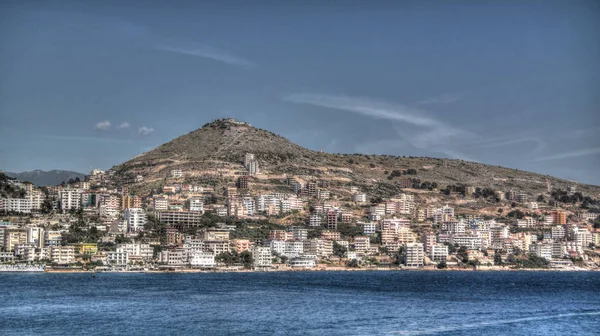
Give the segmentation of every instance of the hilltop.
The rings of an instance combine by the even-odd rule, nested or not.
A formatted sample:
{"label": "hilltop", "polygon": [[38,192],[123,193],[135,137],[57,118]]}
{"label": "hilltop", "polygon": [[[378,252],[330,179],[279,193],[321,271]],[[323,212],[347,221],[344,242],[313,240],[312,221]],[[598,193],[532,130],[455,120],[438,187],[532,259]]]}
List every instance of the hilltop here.
{"label": "hilltop", "polygon": [[[233,119],[220,119],[207,124],[196,130],[175,139],[113,168],[122,182],[130,182],[138,175],[143,176],[143,181],[131,187],[140,191],[147,191],[162,184],[170,175],[171,170],[180,169],[186,173],[182,182],[191,183],[197,182],[215,185],[234,181],[237,175],[244,171],[242,161],[246,153],[254,153],[260,165],[261,173],[257,178],[265,189],[281,187],[283,178],[292,176],[301,180],[326,179],[335,184],[356,185],[373,194],[387,196],[399,191],[399,180],[405,178],[413,179],[415,187],[427,187],[430,182],[440,188],[451,186],[469,186],[507,191],[512,190],[524,192],[534,196],[546,192],[547,180],[551,183],[553,188],[566,189],[575,182],[520,170],[460,160],[420,157],[356,154],[333,154],[314,151],[300,146],[276,134]],[[577,190],[595,196],[600,193],[600,186],[577,184]]]}

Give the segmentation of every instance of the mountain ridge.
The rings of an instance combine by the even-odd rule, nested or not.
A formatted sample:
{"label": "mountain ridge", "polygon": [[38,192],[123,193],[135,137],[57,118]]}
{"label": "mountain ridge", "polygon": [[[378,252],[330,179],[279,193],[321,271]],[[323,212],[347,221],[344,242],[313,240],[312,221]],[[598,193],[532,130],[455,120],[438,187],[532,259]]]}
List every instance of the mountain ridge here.
{"label": "mountain ridge", "polygon": [[69,179],[79,177],[82,181],[85,177],[85,174],[77,172],[65,170],[52,170],[48,171],[38,170],[34,170],[30,171],[26,171],[17,173],[11,172],[4,172],[7,176],[15,178],[19,180],[30,182],[37,186],[48,186],[57,185],[64,181],[67,182]]}
{"label": "mountain ridge", "polygon": [[[144,176],[144,182],[140,185],[167,179],[171,169],[181,169],[187,173],[184,181],[192,183],[203,181],[203,177],[214,175],[227,182],[235,181],[235,176],[243,173],[244,169],[242,163],[245,153],[254,153],[264,175],[277,177],[292,176],[307,179],[329,179],[343,181],[363,187],[368,190],[380,185],[389,189],[397,189],[399,179],[407,177],[424,182],[436,182],[439,186],[462,185],[500,190],[521,190],[532,195],[545,193],[547,179],[554,188],[564,189],[575,184],[574,182],[541,174],[475,162],[452,159],[361,154],[334,154],[314,151],[303,147],[269,131],[254,127],[247,123],[229,119],[218,119],[200,128],[174,139],[113,168],[122,176],[132,177],[139,175]],[[576,183],[579,189],[592,194],[600,194],[600,186]],[[409,170],[415,174],[405,174]]]}

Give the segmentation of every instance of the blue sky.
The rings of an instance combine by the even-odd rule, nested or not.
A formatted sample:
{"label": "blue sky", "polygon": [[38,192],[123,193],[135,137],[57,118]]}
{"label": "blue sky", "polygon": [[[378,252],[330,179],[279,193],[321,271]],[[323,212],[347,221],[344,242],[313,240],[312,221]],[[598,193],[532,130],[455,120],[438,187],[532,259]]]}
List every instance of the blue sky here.
{"label": "blue sky", "polygon": [[600,184],[600,3],[593,1],[395,1],[353,2],[349,1],[257,2],[248,6],[246,2],[148,1],[12,1],[0,3],[0,170],[64,169],[87,172],[96,167],[105,169],[197,128],[217,117],[235,117],[276,133],[310,149],[339,153],[367,153],[458,158],[542,173],[586,183]]}

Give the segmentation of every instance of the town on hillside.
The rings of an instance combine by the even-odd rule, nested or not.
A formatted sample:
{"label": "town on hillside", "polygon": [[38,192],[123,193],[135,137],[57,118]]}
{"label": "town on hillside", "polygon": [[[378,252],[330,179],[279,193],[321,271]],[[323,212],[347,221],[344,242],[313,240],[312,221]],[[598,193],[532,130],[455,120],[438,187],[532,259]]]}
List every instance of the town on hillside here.
{"label": "town on hillside", "polygon": [[[232,174],[226,185],[188,183],[186,177],[194,172],[176,168],[170,170],[157,187],[135,194],[133,186],[144,183],[145,175],[138,175],[126,183],[118,181],[115,170],[94,170],[83,179],[72,179],[55,186],[38,187],[0,174],[0,269],[15,270],[41,266],[47,271],[120,271],[263,270],[412,269],[462,269],[466,270],[555,269],[575,270],[598,269],[600,265],[600,201],[597,195],[583,195],[574,183],[568,190],[554,189],[549,181],[545,193],[529,194],[517,189],[494,190],[460,181],[451,186],[419,180],[419,170],[410,169],[387,172],[400,186],[401,192],[388,198],[370,194],[353,183],[305,175],[271,176],[261,169],[258,156],[247,152],[238,162],[235,171],[221,172],[215,169],[214,175]],[[277,189],[265,188],[266,179]]]}

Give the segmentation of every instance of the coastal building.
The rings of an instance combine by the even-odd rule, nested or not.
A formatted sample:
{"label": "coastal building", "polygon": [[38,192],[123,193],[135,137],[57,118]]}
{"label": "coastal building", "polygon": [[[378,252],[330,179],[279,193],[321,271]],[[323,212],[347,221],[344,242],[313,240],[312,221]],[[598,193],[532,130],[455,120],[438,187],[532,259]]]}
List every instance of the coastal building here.
{"label": "coastal building", "polygon": [[189,260],[191,267],[204,268],[212,268],[216,266],[215,259],[215,255],[209,252],[193,251],[195,252],[190,253]]}
{"label": "coastal building", "polygon": [[405,245],[404,251],[404,255],[405,265],[409,267],[422,267],[424,264],[424,255],[425,257],[423,245],[422,243],[409,243]]}
{"label": "coastal building", "polygon": [[50,249],[50,257],[52,262],[63,265],[73,263],[75,262],[75,246],[51,246]]}
{"label": "coastal building", "polygon": [[270,268],[272,265],[272,259],[271,248],[263,246],[254,246],[251,250],[252,257],[253,263],[253,269],[261,269]]}

